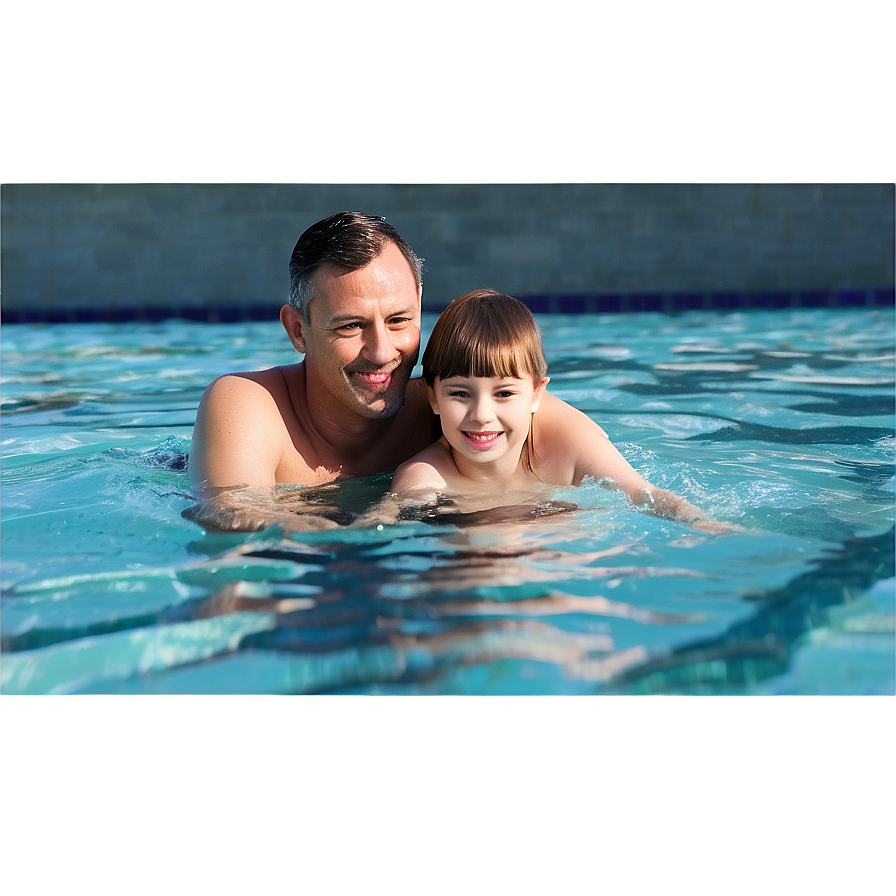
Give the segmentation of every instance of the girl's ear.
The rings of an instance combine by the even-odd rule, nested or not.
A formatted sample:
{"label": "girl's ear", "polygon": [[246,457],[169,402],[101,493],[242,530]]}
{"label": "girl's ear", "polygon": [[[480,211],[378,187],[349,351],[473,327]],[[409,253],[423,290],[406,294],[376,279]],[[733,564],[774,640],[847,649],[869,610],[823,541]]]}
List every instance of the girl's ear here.
{"label": "girl's ear", "polygon": [[282,306],[280,312],[280,320],[285,329],[294,348],[302,354],[306,353],[306,343],[304,333],[304,320],[301,314],[294,308],[288,304]]}
{"label": "girl's ear", "polygon": [[540,382],[540,383],[535,386],[532,404],[531,411],[533,414],[538,408],[545,391],[545,388],[551,378],[548,377],[543,377]]}
{"label": "girl's ear", "polygon": [[439,415],[438,403],[433,388],[429,384],[424,381],[427,396],[432,410],[434,414]]}

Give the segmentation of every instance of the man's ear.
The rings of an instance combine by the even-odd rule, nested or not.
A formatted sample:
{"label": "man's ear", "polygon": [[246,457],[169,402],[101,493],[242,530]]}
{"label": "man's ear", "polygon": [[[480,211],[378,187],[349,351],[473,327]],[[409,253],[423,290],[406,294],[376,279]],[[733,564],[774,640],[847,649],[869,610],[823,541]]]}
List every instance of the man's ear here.
{"label": "man's ear", "polygon": [[304,329],[305,323],[302,316],[293,306],[286,304],[281,307],[280,314],[280,320],[285,329],[294,348],[303,355],[306,351],[306,344],[304,334]]}
{"label": "man's ear", "polygon": [[544,394],[546,386],[551,378],[547,377],[543,377],[540,383],[535,387],[531,411],[533,413],[537,411]]}

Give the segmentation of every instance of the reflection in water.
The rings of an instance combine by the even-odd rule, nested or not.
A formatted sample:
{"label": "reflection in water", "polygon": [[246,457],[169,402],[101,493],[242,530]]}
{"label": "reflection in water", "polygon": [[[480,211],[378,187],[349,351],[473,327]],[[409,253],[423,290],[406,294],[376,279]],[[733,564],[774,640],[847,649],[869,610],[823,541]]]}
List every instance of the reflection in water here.
{"label": "reflection in water", "polygon": [[[618,507],[602,510],[596,487],[580,490],[586,509],[559,499],[465,514],[445,499],[393,525],[371,530],[337,525],[334,531],[284,537],[273,530],[256,537],[206,534],[196,550],[206,558],[174,567],[25,581],[6,589],[5,599],[22,601],[21,608],[5,603],[3,642],[8,680],[23,690],[42,661],[37,648],[72,642],[103,650],[102,637],[142,643],[143,634],[153,632],[160,646],[145,645],[129,676],[122,668],[109,678],[82,682],[72,671],[70,689],[106,692],[274,691],[303,693],[379,689],[383,692],[464,693],[463,675],[494,676],[473,689],[519,692],[700,693],[751,692],[783,673],[808,622],[794,627],[794,618],[822,624],[811,589],[797,582],[772,595],[754,594],[762,609],[751,625],[727,625],[714,618],[713,588],[724,594],[731,576],[703,561],[681,566],[670,558],[746,544],[751,534],[716,540]],[[70,611],[63,628],[44,610],[39,624],[27,621],[26,601],[65,597],[70,608],[83,596],[95,602],[105,588],[135,593],[173,578],[180,597],[143,610],[79,621]],[[863,568],[866,543],[859,539],[826,575],[841,588],[829,600],[843,602],[842,586],[858,574],[855,588],[892,576],[892,533],[887,567],[886,538],[875,547],[877,560]],[[164,643],[206,623],[215,623],[216,648]],[[283,495],[294,514],[308,499],[340,508],[339,488]],[[886,470],[856,462],[839,467],[879,489]],[[387,482],[357,483],[369,505],[384,492]],[[268,679],[224,673],[243,662],[268,673]],[[75,665],[89,650],[60,651],[57,662]],[[800,510],[783,507],[791,531]],[[680,600],[693,587],[700,588],[696,601]],[[653,527],[651,537],[637,530],[641,524]],[[828,580],[813,576],[812,589]],[[153,656],[169,657],[160,668]]]}
{"label": "reflection in water", "polygon": [[[686,568],[633,563],[645,554],[642,538],[615,544],[602,550],[567,550],[547,544],[576,534],[569,526],[532,526],[543,517],[528,507],[501,508],[489,524],[487,513],[449,515],[454,525],[437,529],[437,542],[429,534],[435,518],[424,512],[418,517],[429,521],[405,537],[406,522],[393,529],[397,537],[356,543],[318,539],[312,547],[287,538],[243,545],[206,564],[214,575],[228,568],[234,577],[208,597],[184,602],[159,620],[170,623],[248,612],[271,615],[270,627],[244,635],[234,650],[313,654],[342,663],[342,652],[387,647],[393,652],[401,682],[433,680],[448,669],[486,665],[502,660],[553,664],[571,681],[602,682],[649,657],[645,645],[618,647],[608,625],[598,620],[616,618],[647,626],[683,626],[702,620],[704,614],[659,612],[596,592],[588,583],[617,588],[624,579],[706,578],[705,574]],[[294,576],[250,581],[250,569],[255,564],[293,564]],[[561,582],[585,584],[588,594],[570,593],[558,587]],[[575,507],[568,504],[554,511],[572,521]],[[607,559],[626,557],[624,564],[608,565]],[[345,680],[346,687],[362,682]]]}

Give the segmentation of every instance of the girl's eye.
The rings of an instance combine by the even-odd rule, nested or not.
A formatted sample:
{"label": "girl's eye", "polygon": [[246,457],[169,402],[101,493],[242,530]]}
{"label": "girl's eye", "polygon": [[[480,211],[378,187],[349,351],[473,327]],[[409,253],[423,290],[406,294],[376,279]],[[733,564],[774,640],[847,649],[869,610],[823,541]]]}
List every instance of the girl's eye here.
{"label": "girl's eye", "polygon": [[508,398],[513,397],[514,393],[511,391],[506,390],[502,390],[497,393],[498,398]]}
{"label": "girl's eye", "polygon": [[462,390],[454,390],[449,393],[450,397],[463,398],[467,397],[467,393]]}

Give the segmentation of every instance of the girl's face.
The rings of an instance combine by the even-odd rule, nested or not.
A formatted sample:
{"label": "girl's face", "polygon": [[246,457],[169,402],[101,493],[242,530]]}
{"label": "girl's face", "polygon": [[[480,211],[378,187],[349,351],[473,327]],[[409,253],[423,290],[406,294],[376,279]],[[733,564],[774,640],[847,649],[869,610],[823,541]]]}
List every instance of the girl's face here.
{"label": "girl's face", "polygon": [[454,451],[456,463],[460,472],[470,478],[484,478],[497,474],[512,474],[518,466],[523,446],[527,440],[532,414],[537,411],[548,377],[535,384],[530,378],[467,377],[455,376],[447,379],[436,378],[433,387],[427,389],[433,411],[439,415],[444,436]]}

